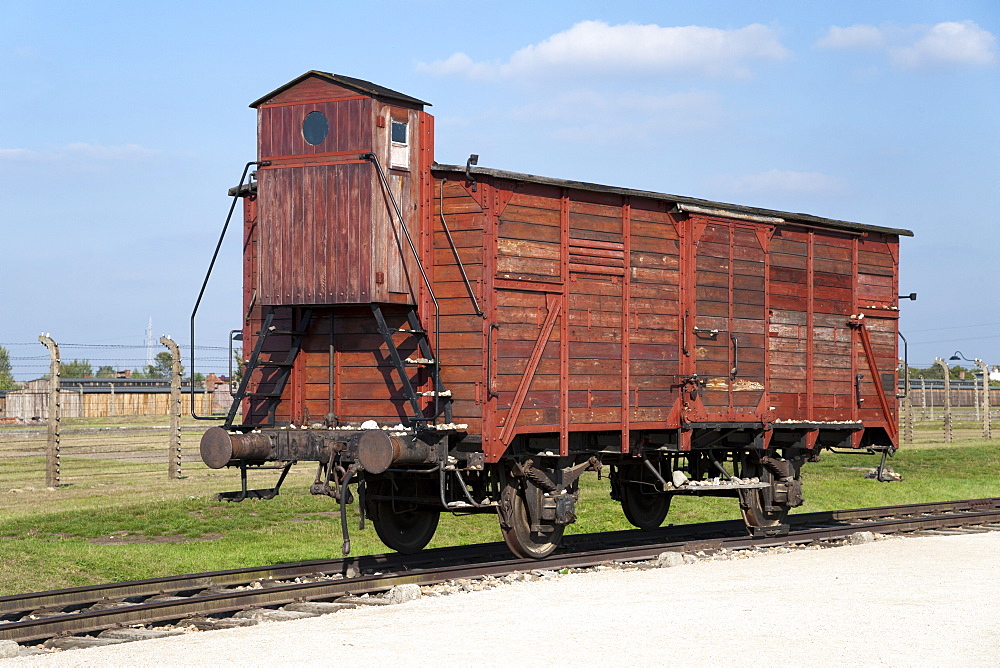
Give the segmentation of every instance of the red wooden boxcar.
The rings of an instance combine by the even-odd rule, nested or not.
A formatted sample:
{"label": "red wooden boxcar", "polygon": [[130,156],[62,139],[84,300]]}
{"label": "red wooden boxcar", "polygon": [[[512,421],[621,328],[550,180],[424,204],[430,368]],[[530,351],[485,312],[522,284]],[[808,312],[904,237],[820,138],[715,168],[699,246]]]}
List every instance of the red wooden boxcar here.
{"label": "red wooden boxcar", "polygon": [[431,539],[441,511],[495,512],[511,550],[522,556],[547,556],[574,518],[581,473],[608,467],[612,494],[634,526],[660,526],[676,493],[735,497],[753,531],[781,531],[788,510],[802,503],[800,467],[826,447],[894,449],[897,441],[896,410],[898,240],[906,231],[650,192],[433,162],[433,120],[419,100],[358,79],[311,71],[255,102],[259,120],[257,179],[232,191],[244,200],[244,341],[247,365],[237,401],[224,426],[208,430],[202,441],[202,456],[211,467],[241,466],[244,488],[226,498],[269,497],[278,489],[247,490],[245,471],[269,462],[317,461],[315,492],[348,502],[355,482],[361,506],[386,544],[400,551],[418,551]]}

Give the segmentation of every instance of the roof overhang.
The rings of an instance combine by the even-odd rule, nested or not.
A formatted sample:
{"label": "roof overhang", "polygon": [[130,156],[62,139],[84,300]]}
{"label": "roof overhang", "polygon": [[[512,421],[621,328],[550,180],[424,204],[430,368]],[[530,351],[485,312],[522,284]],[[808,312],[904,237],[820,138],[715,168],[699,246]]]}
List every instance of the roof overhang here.
{"label": "roof overhang", "polygon": [[363,80],[336,74],[313,70],[307,72],[293,80],[274,90],[250,104],[251,109],[259,106],[288,89],[312,77],[318,78],[363,94],[378,98],[393,100],[407,104],[423,106],[431,106],[429,103],[388,88]]}
{"label": "roof overhang", "polygon": [[669,194],[546,177],[481,167],[471,167],[433,163],[432,171],[467,173],[501,179],[633,197],[641,197],[670,203],[674,212],[699,214],[769,223],[789,223],[835,229],[856,233],[876,233],[900,236],[913,236],[913,232],[905,229],[883,227],[815,216],[807,214],[781,211],[726,203]]}

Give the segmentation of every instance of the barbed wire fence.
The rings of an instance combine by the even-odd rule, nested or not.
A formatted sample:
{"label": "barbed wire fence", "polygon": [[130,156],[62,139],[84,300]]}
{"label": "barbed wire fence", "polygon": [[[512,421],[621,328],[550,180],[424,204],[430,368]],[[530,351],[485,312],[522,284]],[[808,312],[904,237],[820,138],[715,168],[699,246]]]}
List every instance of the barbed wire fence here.
{"label": "barbed wire fence", "polygon": [[[151,477],[184,478],[204,468],[197,453],[200,436],[207,426],[181,414],[190,406],[182,393],[192,392],[196,409],[199,415],[224,415],[232,402],[229,379],[211,374],[206,381],[192,390],[190,377],[183,378],[179,346],[166,336],[160,339],[171,357],[166,378],[126,379],[113,377],[65,378],[66,348],[75,356],[81,351],[107,351],[101,356],[85,356],[85,361],[96,371],[97,365],[120,372],[138,362],[144,370],[149,357],[137,357],[134,351],[147,349],[143,345],[58,343],[45,334],[31,345],[42,349],[43,355],[32,354],[25,343],[0,343],[5,349],[18,351],[8,356],[19,377],[34,377],[19,388],[2,393],[0,436],[0,490],[39,486],[56,487],[81,483],[102,484],[128,477]],[[229,369],[228,347],[198,346],[204,368]]]}
{"label": "barbed wire fence", "polygon": [[[8,357],[20,378],[37,378],[25,383],[25,388],[6,392],[0,411],[0,489],[35,486],[43,482],[50,487],[85,482],[98,484],[127,476],[166,476],[174,480],[205,468],[196,452],[205,425],[183,415],[190,408],[188,399],[179,395],[183,381],[180,354],[172,340],[164,337],[159,340],[170,352],[171,364],[167,379],[144,379],[146,386],[118,384],[116,378],[68,379],[62,372],[65,362],[61,350],[71,351],[74,359],[118,371],[147,366],[148,354],[138,357],[137,351],[147,352],[147,347],[127,344],[57,343],[48,336],[31,343],[1,343],[5,349],[19,351]],[[1000,387],[990,387],[988,399],[983,387],[953,385],[947,390],[913,378],[907,396],[900,400],[901,441],[905,445],[990,437],[990,422],[1000,416]],[[231,402],[230,386],[224,383],[212,388],[195,388],[195,412],[200,415],[224,415]],[[229,348],[219,346],[196,346],[203,368],[230,369]],[[30,354],[45,344],[44,338],[50,341],[48,353]]]}
{"label": "barbed wire fence", "polygon": [[[72,356],[72,362],[87,362],[95,372],[102,367],[111,369],[115,375],[134,370],[144,371],[149,362],[146,346],[131,344],[112,344],[68,343],[59,342],[60,350],[68,352],[63,357],[64,364]],[[49,373],[50,358],[37,340],[31,342],[0,342],[0,346],[8,351],[15,381],[26,382]],[[195,345],[195,350],[207,354],[198,356],[198,366],[205,365],[215,369],[228,368],[228,357],[223,354],[228,348],[221,346]],[[189,346],[184,346],[184,350],[189,350]]]}

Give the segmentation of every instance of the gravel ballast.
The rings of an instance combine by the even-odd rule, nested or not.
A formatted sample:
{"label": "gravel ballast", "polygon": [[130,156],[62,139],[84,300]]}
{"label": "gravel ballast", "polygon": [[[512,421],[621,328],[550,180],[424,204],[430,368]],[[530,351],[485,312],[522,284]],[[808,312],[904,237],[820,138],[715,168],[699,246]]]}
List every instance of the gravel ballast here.
{"label": "gravel ballast", "polygon": [[771,550],[725,558],[700,559],[661,568],[609,568],[576,574],[548,576],[450,596],[422,596],[399,605],[366,606],[317,617],[4,660],[4,664],[45,666],[170,665],[267,665],[340,664],[353,666],[400,665],[692,665],[831,664],[996,666],[1000,659],[1000,532],[977,534],[877,540],[830,549]]}

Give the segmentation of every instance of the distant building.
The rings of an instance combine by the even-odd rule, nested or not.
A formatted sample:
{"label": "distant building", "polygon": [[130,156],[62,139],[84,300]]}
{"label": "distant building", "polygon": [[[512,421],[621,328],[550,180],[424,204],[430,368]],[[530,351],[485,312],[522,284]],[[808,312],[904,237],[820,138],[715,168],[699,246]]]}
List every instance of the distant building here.
{"label": "distant building", "polygon": [[[90,378],[62,378],[60,384],[61,417],[102,417],[132,415],[168,415],[170,411],[170,379]],[[26,382],[22,389],[7,391],[4,416],[8,419],[29,420],[35,418],[43,419],[48,417],[49,395],[49,380],[44,378]],[[210,390],[195,388],[195,410],[200,414],[223,413],[229,409],[232,399],[228,384],[215,377]],[[181,392],[188,394],[191,387],[184,385]],[[188,400],[185,396],[184,411],[189,410]]]}

